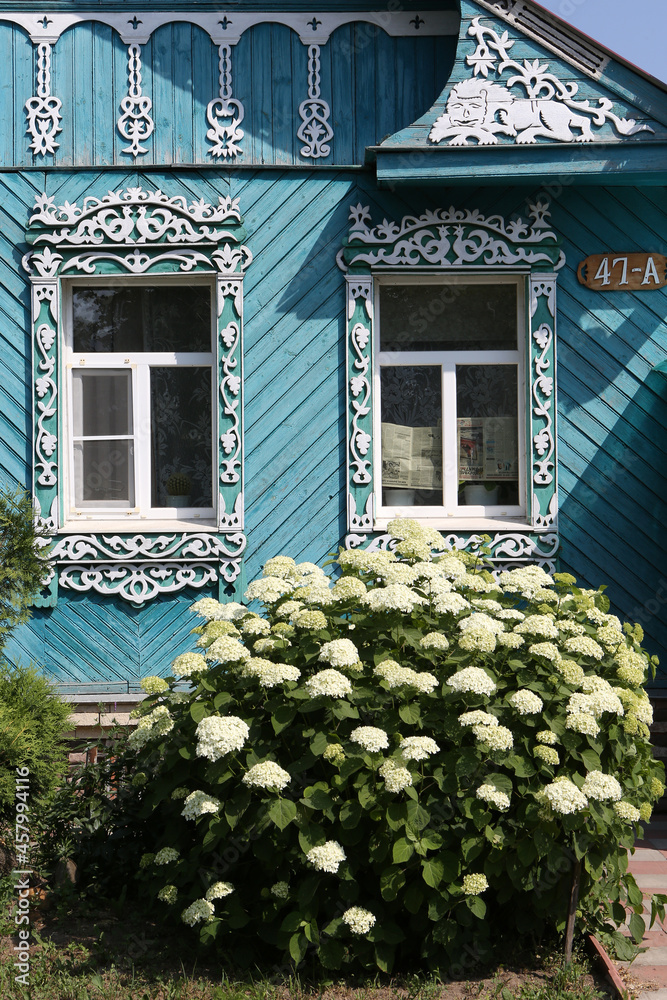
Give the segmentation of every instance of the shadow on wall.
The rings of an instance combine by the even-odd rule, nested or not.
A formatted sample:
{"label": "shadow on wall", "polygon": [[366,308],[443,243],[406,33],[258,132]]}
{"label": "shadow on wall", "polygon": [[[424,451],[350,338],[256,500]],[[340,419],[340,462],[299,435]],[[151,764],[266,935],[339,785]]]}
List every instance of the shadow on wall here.
{"label": "shadow on wall", "polygon": [[[646,634],[645,647],[664,662],[656,678],[656,686],[667,687],[667,576],[665,530],[667,512],[667,375],[653,369],[612,424],[605,427],[591,411],[602,410],[603,399],[578,410],[573,405],[561,419],[560,436],[568,443],[561,446],[560,467],[560,521],[562,541],[561,570],[573,573],[584,587],[606,583],[613,611],[622,618],[641,624]],[[568,382],[561,386],[561,397],[567,397]]]}

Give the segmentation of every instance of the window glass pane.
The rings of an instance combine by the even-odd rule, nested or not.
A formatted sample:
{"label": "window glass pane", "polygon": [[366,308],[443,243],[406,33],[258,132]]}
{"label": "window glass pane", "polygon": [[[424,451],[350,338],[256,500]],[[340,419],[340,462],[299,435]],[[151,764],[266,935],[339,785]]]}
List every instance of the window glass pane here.
{"label": "window glass pane", "polygon": [[383,505],[394,506],[411,506],[442,505],[442,398],[440,366],[386,366],[381,368],[382,471]]}
{"label": "window glass pane", "polygon": [[109,372],[74,370],[73,374],[73,431],[75,437],[100,437],[112,435],[132,435],[131,371]]}
{"label": "window glass pane", "polygon": [[380,350],[385,351],[414,351],[517,350],[517,285],[508,283],[493,284],[438,284],[380,285]]}
{"label": "window glass pane", "polygon": [[151,395],[152,507],[212,507],[212,392],[210,367],[150,367]]}
{"label": "window glass pane", "polygon": [[133,472],[133,444],[131,440],[109,440],[78,441],[74,443],[74,461],[75,505],[80,508],[86,505],[101,506],[110,505],[130,508],[135,506]]}
{"label": "window glass pane", "polygon": [[211,352],[211,291],[209,286],[162,285],[153,287],[130,285],[123,287],[72,287],[73,327],[73,348],[76,353],[102,352]]}
{"label": "window glass pane", "polygon": [[519,463],[518,458],[518,413],[517,368],[513,365],[457,365],[457,416],[459,503],[465,505],[515,505],[519,503],[518,492]]}

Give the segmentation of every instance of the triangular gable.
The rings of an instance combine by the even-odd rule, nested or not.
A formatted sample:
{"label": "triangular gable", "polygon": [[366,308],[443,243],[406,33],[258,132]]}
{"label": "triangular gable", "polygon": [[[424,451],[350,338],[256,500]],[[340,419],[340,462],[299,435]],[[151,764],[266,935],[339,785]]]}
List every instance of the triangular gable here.
{"label": "triangular gable", "polygon": [[[512,0],[462,0],[462,18],[456,64],[446,87],[429,111],[407,128],[388,138],[375,150],[380,181],[457,181],[473,163],[477,178],[507,180],[508,167],[526,180],[545,171],[576,172],[584,181],[605,177],[606,182],[647,183],[650,175],[666,171],[667,94],[641,74],[620,66],[615,84],[609,54],[596,48],[586,37],[571,30],[560,39],[555,29],[544,32],[544,45],[537,41],[541,20],[529,21],[527,13],[546,14],[529,0],[520,0],[518,6],[524,17],[519,21]],[[405,157],[406,151],[419,151],[424,155]],[[622,158],[612,147],[623,145]],[[575,46],[575,35],[587,43]],[[400,163],[395,153],[404,154]]]}

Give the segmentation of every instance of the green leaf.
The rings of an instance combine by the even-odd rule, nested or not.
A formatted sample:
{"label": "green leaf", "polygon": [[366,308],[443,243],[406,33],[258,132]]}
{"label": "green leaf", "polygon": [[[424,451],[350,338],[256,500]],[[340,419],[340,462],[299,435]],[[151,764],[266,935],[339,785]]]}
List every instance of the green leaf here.
{"label": "green leaf", "polygon": [[377,803],[377,798],[372,788],[368,785],[362,785],[358,793],[358,798],[361,805],[367,811],[375,807]]}
{"label": "green leaf", "polygon": [[603,940],[605,944],[609,943],[617,958],[622,961],[631,961],[636,957],[637,951],[636,946],[620,932],[616,931],[609,935],[604,935]]}
{"label": "green leaf", "polygon": [[389,901],[393,901],[397,896],[399,891],[405,883],[406,879],[405,873],[403,869],[399,867],[389,867],[382,875],[380,879],[380,885],[382,897]]}
{"label": "green leaf", "polygon": [[408,826],[415,831],[420,831],[426,827],[431,821],[430,813],[415,801],[409,801],[407,805]]}
{"label": "green leaf", "polygon": [[634,879],[630,880],[626,878],[626,888],[629,902],[633,907],[642,906],[643,904],[643,894],[641,889],[637,885]]}
{"label": "green leaf", "polygon": [[442,880],[444,873],[444,867],[441,861],[437,858],[425,859],[422,863],[422,876],[427,885],[436,888]]}
{"label": "green leaf", "polygon": [[414,846],[406,838],[402,837],[394,842],[392,854],[394,863],[401,864],[406,862],[411,858],[414,853]]}
{"label": "green leaf", "polygon": [[381,971],[390,972],[393,965],[394,957],[394,948],[389,944],[385,942],[377,942],[375,945],[375,950],[376,964]]}
{"label": "green leaf", "polygon": [[478,896],[468,896],[466,899],[466,905],[471,912],[480,919],[484,918],[486,914],[486,903]]}
{"label": "green leaf", "polygon": [[226,691],[222,691],[216,695],[213,701],[213,704],[216,711],[233,700],[232,695]]}
{"label": "green leaf", "polygon": [[180,747],[179,752],[180,756],[187,760],[191,760],[194,755],[193,751],[188,747]]}
{"label": "green leaf", "polygon": [[342,699],[336,701],[331,708],[332,715],[338,719],[359,719],[359,713],[356,707],[353,706],[346,701]]}
{"label": "green leaf", "polygon": [[294,933],[290,939],[289,944],[289,953],[297,966],[304,958],[308,948],[308,941],[304,933]]}
{"label": "green leaf", "polygon": [[310,748],[312,753],[317,757],[321,756],[324,752],[329,742],[326,734],[322,732],[317,732],[310,741]]}
{"label": "green leaf", "polygon": [[296,715],[296,708],[290,705],[283,705],[276,708],[273,713],[271,719],[271,723],[276,736],[292,723]]}
{"label": "green leaf", "polygon": [[302,917],[300,911],[293,911],[284,917],[280,925],[280,930],[291,934],[299,930],[302,924]]}
{"label": "green leaf", "polygon": [[404,896],[403,901],[406,909],[413,914],[417,914],[423,905],[424,897],[424,892],[417,884],[413,884],[407,891]]}
{"label": "green leaf", "polygon": [[214,941],[222,923],[222,919],[213,919],[213,920],[205,924],[200,933],[200,939],[203,944],[208,944]]}
{"label": "green leaf", "polygon": [[321,942],[318,953],[320,961],[323,967],[329,969],[339,969],[342,963],[345,951],[343,943],[332,938],[326,938]]}
{"label": "green leaf", "polygon": [[205,704],[200,701],[194,701],[190,707],[190,713],[191,717],[196,724],[202,721],[203,718],[209,714]]}
{"label": "green leaf", "polygon": [[388,807],[386,813],[386,818],[387,824],[391,830],[398,831],[405,824],[407,817],[407,812],[406,803],[391,803]]}
{"label": "green leaf", "polygon": [[415,725],[421,719],[421,712],[418,703],[410,703],[412,704],[402,705],[399,709],[399,715],[402,721],[408,725]]}
{"label": "green leaf", "polygon": [[310,795],[307,789],[302,802],[308,807],[316,810],[323,811],[333,808],[333,802],[329,794],[324,789],[316,788],[312,792]]}
{"label": "green leaf", "polygon": [[358,802],[354,801],[346,801],[340,809],[339,817],[341,826],[346,829],[354,829],[358,824],[362,815],[362,809]]}
{"label": "green leaf", "polygon": [[244,787],[240,787],[230,798],[226,800],[224,807],[225,816],[231,829],[234,828],[250,804],[251,796],[250,790]]}
{"label": "green leaf", "polygon": [[283,798],[279,798],[274,801],[269,809],[268,814],[270,818],[277,827],[282,830],[286,828],[295,818],[297,814],[297,808],[294,802]]}
{"label": "green leaf", "polygon": [[601,764],[600,757],[593,751],[589,749],[584,749],[580,754],[581,759],[588,771],[601,770],[602,765]]}
{"label": "green leaf", "polygon": [[630,918],[628,925],[629,930],[634,942],[637,944],[641,944],[645,931],[645,921],[639,914],[633,913]]}
{"label": "green leaf", "polygon": [[306,906],[313,900],[321,881],[320,877],[316,875],[310,875],[301,881],[297,893],[297,901],[302,908]]}

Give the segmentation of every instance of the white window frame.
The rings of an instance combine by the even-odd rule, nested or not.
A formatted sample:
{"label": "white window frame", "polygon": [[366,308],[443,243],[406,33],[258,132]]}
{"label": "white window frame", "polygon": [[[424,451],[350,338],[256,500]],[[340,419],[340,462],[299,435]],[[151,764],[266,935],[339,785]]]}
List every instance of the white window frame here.
{"label": "white window frame", "polygon": [[[389,521],[398,516],[407,516],[441,529],[483,529],[494,530],[517,526],[525,529],[527,525],[526,452],[526,356],[527,352],[526,273],[497,273],[487,269],[483,273],[406,275],[392,273],[374,274],[374,291],[373,452],[375,492],[374,496],[375,528],[385,530]],[[382,320],[380,302],[380,289],[389,285],[480,285],[513,284],[517,290],[517,349],[513,351],[380,351]],[[458,471],[456,407],[456,366],[464,364],[511,364],[517,366],[517,416],[519,455],[519,505],[458,506]],[[429,365],[441,367],[442,381],[443,506],[391,506],[382,504],[381,405],[380,370],[384,367],[401,367]]]}
{"label": "white window frame", "polygon": [[[66,374],[63,425],[65,429],[66,446],[63,450],[63,506],[65,519],[64,530],[73,522],[92,522],[122,520],[197,522],[213,526],[216,516],[216,507],[155,507],[151,506],[150,403],[150,368],[155,367],[208,367],[210,371],[210,397],[212,428],[211,451],[211,492],[214,499],[216,492],[215,443],[218,435],[215,374],[216,292],[214,280],[204,276],[158,275],[144,278],[101,276],[97,279],[71,279],[62,281],[62,305],[64,314],[63,369]],[[73,348],[72,292],[74,288],[111,287],[177,287],[197,285],[209,288],[211,299],[210,334],[211,352],[94,352],[76,353]],[[134,476],[135,504],[132,508],[121,501],[90,501],[76,506],[74,489],[73,372],[80,369],[90,370],[131,371],[134,455]],[[142,433],[142,428],[149,428],[148,433]]]}

